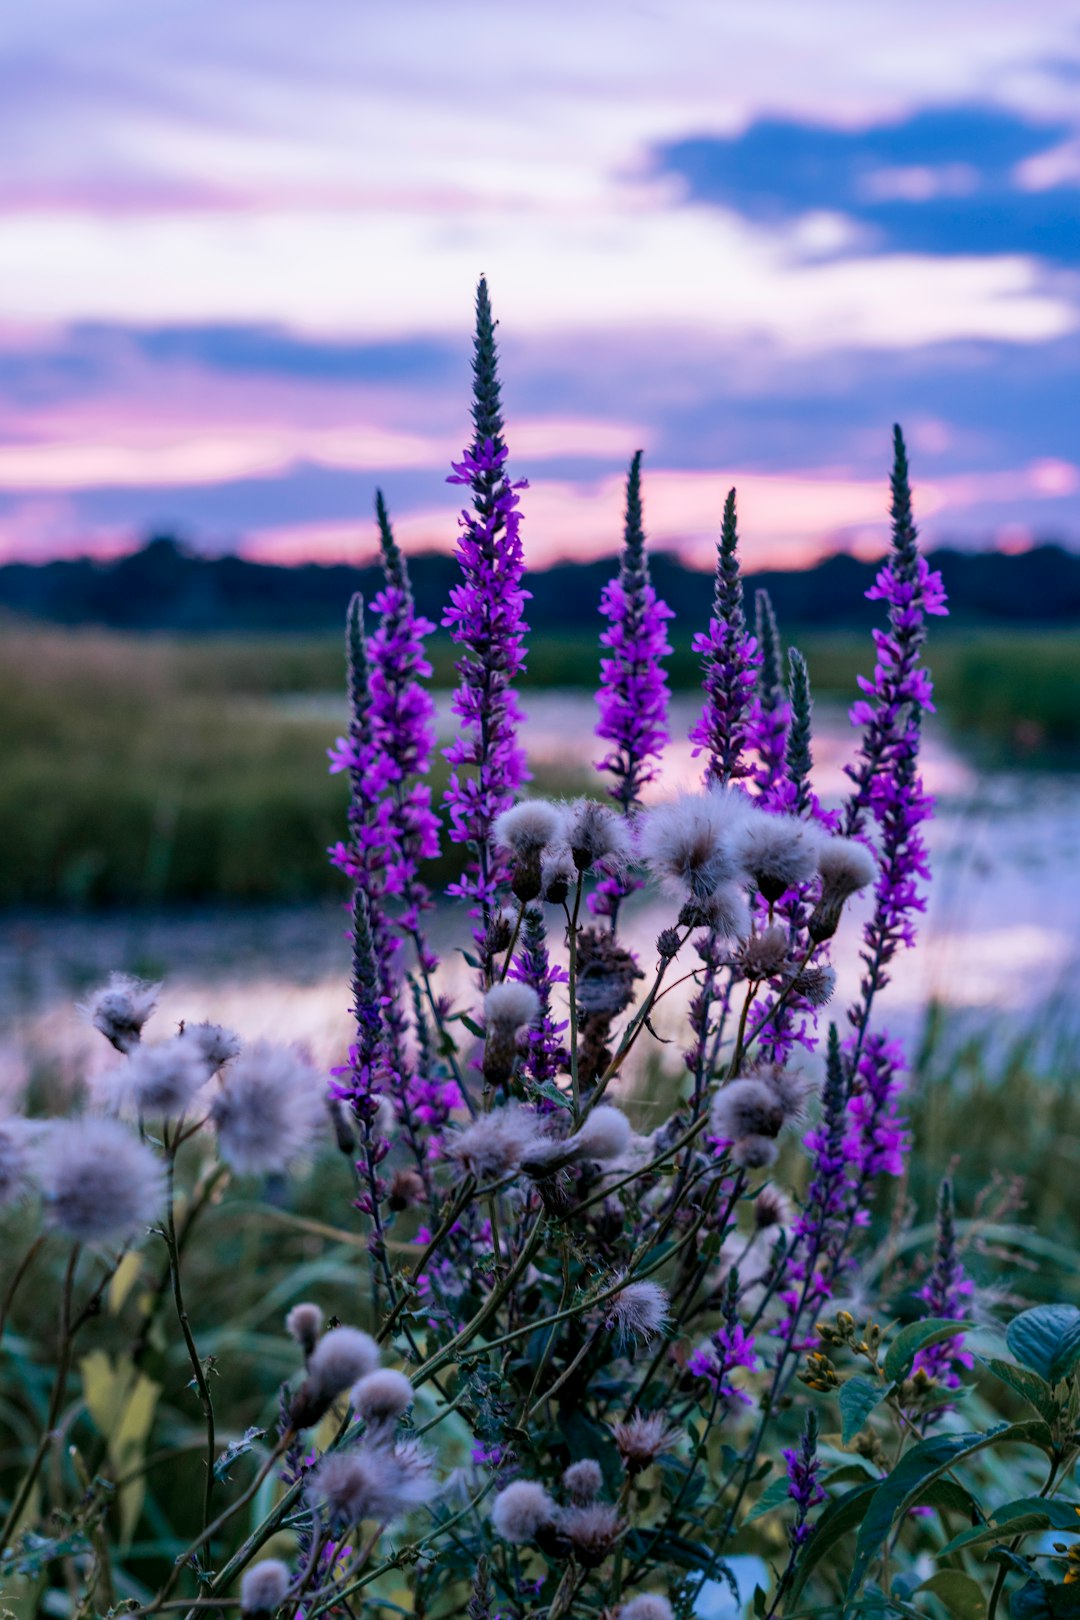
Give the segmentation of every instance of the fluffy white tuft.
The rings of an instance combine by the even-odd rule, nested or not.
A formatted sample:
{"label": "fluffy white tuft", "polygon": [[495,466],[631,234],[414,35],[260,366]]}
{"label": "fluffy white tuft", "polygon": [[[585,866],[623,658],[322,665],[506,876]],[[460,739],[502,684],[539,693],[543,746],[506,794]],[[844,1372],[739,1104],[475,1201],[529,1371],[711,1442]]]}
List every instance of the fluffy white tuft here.
{"label": "fluffy white tuft", "polygon": [[448,1153],[481,1182],[502,1177],[521,1167],[523,1163],[541,1163],[559,1146],[548,1134],[539,1116],[530,1108],[513,1102],[479,1116],[448,1144]]}
{"label": "fluffy white tuft", "polygon": [[625,866],[632,854],[632,841],[626,818],[602,802],[580,797],[565,807],[565,838],[576,868],[582,871],[599,864],[609,871],[618,870]]}
{"label": "fluffy white tuft", "polygon": [[312,1470],[307,1487],[308,1500],[323,1509],[332,1527],[345,1528],[369,1519],[385,1524],[399,1517],[410,1508],[431,1499],[435,1489],[429,1465],[418,1448],[407,1456],[400,1456],[397,1450],[358,1448],[325,1454]]}
{"label": "fluffy white tuft", "polygon": [[563,814],[555,804],[543,799],[529,799],[521,802],[498,815],[493,823],[492,836],[497,846],[507,849],[519,856],[534,855],[562,838],[563,830]]}
{"label": "fluffy white tuft", "polygon": [[516,1030],[532,1024],[540,1014],[540,1003],[538,994],[532,987],[519,981],[508,979],[492,986],[487,992],[484,999],[484,1013],[486,1022],[502,1029]]}
{"label": "fluffy white tuft", "polygon": [[632,1598],[619,1612],[619,1620],[674,1620],[674,1612],[668,1600],[659,1594],[643,1593]]}
{"label": "fluffy white tuft", "polygon": [[842,900],[873,883],[877,877],[878,865],[872,852],[856,840],[837,836],[825,839],[819,852],[818,867],[822,880],[823,892]]}
{"label": "fluffy white tuft", "polygon": [[150,1118],[175,1119],[187,1113],[198,1093],[211,1078],[212,1069],[196,1043],[185,1036],[176,1037],[154,1045],[139,1044],[130,1057],[125,1069],[115,1076],[118,1100]]}
{"label": "fluffy white tuft", "polygon": [[535,1481],[519,1480],[513,1482],[500,1491],[492,1504],[491,1515],[492,1525],[496,1535],[506,1542],[521,1545],[533,1540],[537,1533],[554,1522],[556,1515],[555,1505],[543,1486]]}
{"label": "fluffy white tuft", "polygon": [[408,1409],[414,1398],[412,1384],[406,1375],[393,1369],[376,1369],[360,1379],[351,1391],[350,1402],[357,1414],[368,1424],[383,1424],[395,1421]]}
{"label": "fluffy white tuft", "polygon": [[737,1140],[753,1135],[775,1137],[785,1122],[783,1103],[774,1088],[761,1079],[748,1078],[733,1081],[723,1086],[714,1096],[711,1107],[711,1124],[716,1136],[729,1140]]}
{"label": "fluffy white tuft", "polygon": [[104,986],[95,991],[78,1009],[119,1051],[126,1053],[138,1044],[142,1028],[155,1009],[162,984],[141,980],[129,975],[113,972]]}
{"label": "fluffy white tuft", "polygon": [[619,1157],[629,1146],[633,1133],[629,1120],[621,1110],[611,1105],[599,1105],[588,1117],[578,1132],[567,1141],[566,1148],[573,1151],[575,1158],[603,1161]]}
{"label": "fluffy white tuft", "polygon": [[773,1138],[751,1134],[735,1142],[731,1151],[731,1158],[734,1163],[744,1169],[757,1169],[767,1167],[774,1163],[778,1155],[777,1145]]}
{"label": "fluffy white tuft", "polygon": [[339,1326],[328,1331],[316,1344],[308,1360],[307,1377],[309,1386],[326,1400],[332,1400],[344,1390],[378,1368],[380,1353],[376,1341],[365,1331],[348,1326]]}
{"label": "fluffy white tuft", "polygon": [[34,1159],[32,1149],[34,1126],[20,1117],[14,1116],[0,1120],[0,1208],[13,1206],[29,1195],[35,1186]]}
{"label": "fluffy white tuft", "polygon": [[312,1066],[296,1052],[260,1041],[245,1048],[224,1078],[211,1103],[210,1115],[218,1135],[219,1150],[223,1159],[240,1174],[265,1174],[285,1171],[308,1159],[329,1124],[323,1082]]}
{"label": "fluffy white tuft", "polygon": [[89,1115],[51,1122],[37,1144],[38,1173],[49,1223],[76,1242],[120,1244],[131,1240],[158,1217],[165,1199],[165,1174],[156,1154],[119,1121]]}
{"label": "fluffy white tuft", "polygon": [[239,1054],[243,1046],[242,1038],[236,1032],[208,1021],[185,1025],[180,1039],[192,1042],[213,1071],[220,1069],[227,1062]]}
{"label": "fluffy white tuft", "polygon": [[240,1589],[241,1611],[243,1617],[259,1617],[273,1615],[283,1602],[288,1591],[291,1579],[288,1567],[278,1559],[268,1558],[252,1566],[243,1576]]}
{"label": "fluffy white tuft", "polygon": [[736,790],[716,788],[693,794],[684,792],[672,800],[654,807],[643,818],[639,842],[645,861],[664,885],[677,894],[701,900],[713,893],[719,884],[738,879],[744,872],[737,851],[737,837],[748,819],[758,814],[747,797]]}
{"label": "fluffy white tuft", "polygon": [[603,1486],[603,1475],[599,1464],[595,1459],[586,1458],[569,1465],[562,1475],[562,1483],[572,1501],[581,1506],[594,1500],[599,1494]]}
{"label": "fluffy white tuft", "polygon": [[814,825],[792,815],[759,811],[738,828],[734,838],[734,848],[738,862],[750,874],[766,901],[777,901],[785,891],[809,882],[818,870],[818,858],[823,839],[820,830]]}
{"label": "fluffy white tuft", "polygon": [[647,1342],[666,1327],[669,1316],[669,1296],[661,1285],[650,1280],[628,1283],[609,1303],[609,1321],[622,1339]]}
{"label": "fluffy white tuft", "polygon": [[309,1356],[314,1348],[322,1330],[323,1322],[323,1313],[319,1306],[311,1302],[301,1302],[292,1308],[287,1315],[285,1321],[286,1330],[303,1351],[305,1357]]}

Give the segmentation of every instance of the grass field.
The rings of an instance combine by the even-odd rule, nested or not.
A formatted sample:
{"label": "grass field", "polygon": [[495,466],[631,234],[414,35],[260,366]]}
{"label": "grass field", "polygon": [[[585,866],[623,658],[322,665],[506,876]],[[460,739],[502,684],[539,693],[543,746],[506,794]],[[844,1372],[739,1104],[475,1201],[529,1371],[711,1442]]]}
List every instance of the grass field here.
{"label": "grass field", "polygon": [[[336,638],[177,639],[13,626],[0,640],[0,849],[0,903],[154,903],[219,897],[242,901],[308,897],[336,888],[321,852],[340,835],[345,803],[345,783],[326,774],[325,750],[334,726],[276,700],[341,689],[343,656]],[[940,635],[931,654],[944,717],[958,738],[1001,763],[1032,757],[1074,759],[1080,746],[1080,638],[1054,633],[961,631]],[[871,652],[863,635],[801,636],[817,694],[849,698]],[[596,642],[547,638],[532,643],[526,685],[590,687],[596,680]],[[675,689],[693,689],[699,677],[697,658],[680,642],[670,665]],[[445,640],[434,645],[436,685],[453,681],[453,650]],[[577,785],[573,775],[542,787],[564,789]]]}

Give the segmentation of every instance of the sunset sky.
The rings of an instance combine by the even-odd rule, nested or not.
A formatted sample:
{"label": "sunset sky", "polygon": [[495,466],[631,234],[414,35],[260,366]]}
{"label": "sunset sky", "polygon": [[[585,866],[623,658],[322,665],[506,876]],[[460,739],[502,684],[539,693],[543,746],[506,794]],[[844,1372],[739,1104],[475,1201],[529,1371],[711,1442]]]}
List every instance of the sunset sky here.
{"label": "sunset sky", "polygon": [[618,540],[621,477],[634,448],[645,448],[647,522],[653,542],[708,561],[727,485],[737,484],[747,564],[804,563],[837,546],[876,550],[882,542],[890,423],[906,424],[927,538],[1021,546],[1040,536],[1080,541],[1080,0],[815,0],[481,0],[258,0],[47,0],[6,8],[0,40],[0,558],[117,551],[164,527],[203,547],[279,560],[361,558],[370,551],[372,490],[383,486],[407,547],[453,544],[457,498],[443,478],[468,433],[468,346],[476,277],[486,272],[499,320],[511,469],[529,478],[525,535],[532,563],[610,551]]}

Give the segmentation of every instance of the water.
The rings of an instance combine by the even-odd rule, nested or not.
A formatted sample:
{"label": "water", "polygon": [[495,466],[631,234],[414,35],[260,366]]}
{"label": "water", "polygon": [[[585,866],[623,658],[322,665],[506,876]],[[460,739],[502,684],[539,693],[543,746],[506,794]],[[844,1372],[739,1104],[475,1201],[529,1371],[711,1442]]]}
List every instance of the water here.
{"label": "water", "polygon": [[[112,1060],[72,1008],[73,998],[115,966],[166,977],[160,1029],[183,1017],[220,1019],[250,1038],[262,1035],[303,1041],[321,1063],[338,1058],[348,1038],[346,919],[337,907],[323,905],[247,911],[209,908],[151,916],[23,917],[0,933],[0,1002],[7,1087],[40,1062],[71,1083]],[[982,772],[951,746],[943,731],[931,727],[926,742],[923,774],[939,805],[928,831],[934,877],[918,946],[897,963],[882,1009],[891,1028],[911,1036],[930,1000],[942,1002],[976,1025],[999,1019],[1026,1026],[1052,1007],[1060,1020],[1080,1002],[1080,774]],[[585,693],[528,693],[527,745],[533,762],[585,766],[595,754],[593,700]],[[815,785],[827,803],[842,796],[853,737],[842,711],[820,707],[816,715]],[[865,900],[843,922],[834,955],[839,975],[836,1005],[842,1009],[857,988],[859,931]],[[470,975],[454,947],[463,943],[457,918],[447,912],[433,923],[449,989],[468,997]],[[664,902],[649,901],[632,910],[627,925],[645,968],[652,968],[656,933],[672,919]],[[677,1067],[687,989],[683,985],[658,1008],[656,1033],[672,1043],[663,1056]],[[699,765],[686,743],[672,746],[653,796],[698,781]],[[685,737],[696,707],[685,699],[674,704],[673,733]],[[329,732],[341,719],[339,700],[311,699],[304,707],[326,713]],[[452,723],[444,701],[441,722],[448,735]]]}

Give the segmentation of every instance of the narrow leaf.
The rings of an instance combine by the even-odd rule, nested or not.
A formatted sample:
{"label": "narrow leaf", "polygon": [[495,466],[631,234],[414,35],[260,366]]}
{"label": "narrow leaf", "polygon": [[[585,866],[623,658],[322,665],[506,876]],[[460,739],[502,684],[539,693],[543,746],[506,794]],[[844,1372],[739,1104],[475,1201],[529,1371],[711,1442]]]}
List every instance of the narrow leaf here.
{"label": "narrow leaf", "polygon": [[848,1446],[865,1424],[870,1413],[880,1402],[887,1392],[887,1386],[879,1381],[873,1381],[861,1375],[856,1375],[846,1380],[839,1392],[839,1403],[842,1419],[842,1443]]}

